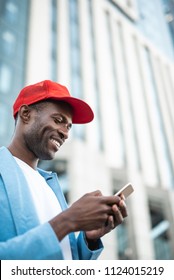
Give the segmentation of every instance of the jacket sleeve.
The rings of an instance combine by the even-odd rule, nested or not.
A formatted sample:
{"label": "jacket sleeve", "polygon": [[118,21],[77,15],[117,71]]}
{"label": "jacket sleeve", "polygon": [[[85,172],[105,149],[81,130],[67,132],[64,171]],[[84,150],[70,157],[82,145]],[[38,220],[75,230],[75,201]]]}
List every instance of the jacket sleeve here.
{"label": "jacket sleeve", "polygon": [[59,242],[56,236],[49,223],[44,224],[36,227],[30,230],[23,234],[16,237],[10,239],[5,242],[0,242],[0,260],[28,260],[30,259],[35,260],[58,260],[58,259],[62,260],[63,256],[59,244]]}
{"label": "jacket sleeve", "polygon": [[97,250],[93,250],[93,251],[89,249],[85,240],[84,232],[80,232],[78,237],[77,242],[79,257],[80,260],[96,260],[100,255],[103,249],[103,245],[100,239],[99,238],[98,244],[98,248]]}

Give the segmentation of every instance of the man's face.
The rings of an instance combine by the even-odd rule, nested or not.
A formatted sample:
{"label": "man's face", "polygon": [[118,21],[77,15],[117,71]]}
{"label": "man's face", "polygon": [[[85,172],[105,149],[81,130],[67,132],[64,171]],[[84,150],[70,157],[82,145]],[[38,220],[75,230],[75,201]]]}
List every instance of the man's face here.
{"label": "man's face", "polygon": [[25,144],[28,150],[34,154],[36,158],[43,160],[49,160],[54,158],[55,154],[59,149],[60,147],[68,137],[69,131],[72,125],[72,110],[68,104],[64,103],[57,103],[47,102],[45,107],[38,111],[34,110],[31,111],[31,118],[28,124],[24,133],[24,138]]}

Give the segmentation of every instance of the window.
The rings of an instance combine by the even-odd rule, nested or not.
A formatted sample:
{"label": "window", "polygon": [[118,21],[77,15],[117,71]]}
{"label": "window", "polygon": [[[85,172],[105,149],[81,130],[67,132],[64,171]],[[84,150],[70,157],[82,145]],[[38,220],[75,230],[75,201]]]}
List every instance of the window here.
{"label": "window", "polygon": [[[131,241],[130,233],[131,231],[130,226],[130,222],[127,218],[127,220],[124,220],[122,224],[119,225],[116,229],[117,246],[117,250],[118,258],[121,260],[129,260],[134,258],[135,256],[133,253],[133,244]],[[119,174],[119,171],[117,174],[113,169],[112,177],[113,175],[113,194],[115,194],[121,187],[125,185],[126,181],[126,175],[124,172]],[[135,252],[135,247],[134,250]]]}
{"label": "window", "polygon": [[51,74],[52,80],[57,80],[57,2],[56,0],[52,0],[51,5],[51,14],[52,12],[51,18],[52,22],[51,23],[52,26],[51,33],[52,31],[51,36]]}
{"label": "window", "polygon": [[151,227],[151,236],[154,245],[155,259],[159,260],[172,259],[171,246],[170,241],[169,230],[170,224],[168,220],[166,218],[164,214],[163,209],[158,206],[151,204],[150,207]]}
{"label": "window", "polygon": [[[114,165],[117,165],[117,168],[123,168],[126,164],[125,149],[125,145],[123,127],[123,122],[122,120],[121,109],[118,82],[118,74],[119,70],[115,62],[116,50],[114,42],[115,41],[114,32],[112,32],[112,18],[109,12],[105,12],[105,24],[106,28],[102,32],[105,43],[103,41],[103,47],[104,55],[102,59],[104,63],[106,71],[104,70],[104,76],[106,86],[105,91],[105,101],[107,109],[103,113],[107,115],[105,118],[107,122],[103,121],[103,125],[105,123],[106,128],[105,133],[109,136],[106,145],[106,151],[108,152],[110,159],[114,154],[118,156],[113,158]],[[110,137],[111,132],[113,137]],[[112,128],[114,123],[114,129]]]}
{"label": "window", "polygon": [[142,47],[138,38],[135,34],[129,34],[125,40],[125,44],[130,46],[126,50],[127,57],[126,62],[127,60],[128,81],[130,94],[129,93],[129,98],[132,111],[132,117],[134,128],[135,134],[134,138],[136,142],[137,151],[139,163],[139,167],[141,168],[145,182],[148,185],[155,186],[158,182],[157,174],[156,163],[154,159],[154,152],[152,138],[151,134],[150,125],[151,120],[149,118],[145,94],[146,96],[144,81],[141,74],[142,68],[145,65],[142,65],[140,57],[140,51]]}
{"label": "window", "polygon": [[151,130],[153,135],[152,140],[154,143],[154,149],[156,160],[158,171],[159,180],[164,186],[173,187],[173,173],[170,154],[169,153],[167,142],[164,125],[164,122],[160,106],[159,99],[159,94],[157,86],[157,82],[155,78],[155,70],[152,63],[153,58],[148,48],[142,49],[143,67],[145,71],[146,79],[146,86],[148,89],[146,92],[146,97],[148,101],[148,106],[149,114],[151,122]]}
{"label": "window", "polygon": [[[70,22],[70,41],[71,45],[70,47],[71,51],[70,56],[71,54],[71,79],[72,77],[71,86],[71,91],[73,96],[83,99],[82,92],[82,88],[81,67],[81,63],[80,65],[81,59],[80,47],[79,36],[79,32],[78,11],[78,1],[76,0],[70,0],[69,2]],[[85,132],[85,127],[81,125],[77,125],[79,126],[74,126],[72,130],[75,136],[83,140],[85,136],[84,134]]]}
{"label": "window", "polygon": [[123,260],[127,260],[131,258],[130,257],[129,255],[131,255],[131,249],[129,247],[129,240],[127,226],[125,220],[117,229],[118,248],[118,253],[119,259]]}
{"label": "window", "polygon": [[3,94],[7,94],[9,91],[11,87],[11,81],[12,77],[11,68],[7,67],[9,66],[5,64],[0,64],[0,90]]}
{"label": "window", "polygon": [[[120,103],[122,102],[124,104],[124,108],[121,109],[120,114],[121,117],[119,122],[123,122],[122,127],[124,127],[123,136],[124,145],[129,147],[129,152],[131,152],[132,161],[131,164],[134,164],[136,169],[141,170],[141,164],[139,146],[136,130],[136,122],[134,114],[133,105],[130,83],[130,72],[128,68],[127,53],[131,51],[127,48],[124,35],[124,28],[121,22],[117,21],[115,27],[115,32],[116,40],[115,38],[117,48],[116,53],[117,66],[118,84]],[[127,142],[128,136],[129,134],[129,141]],[[128,54],[132,56],[132,52]],[[126,115],[126,123],[124,120]],[[125,163],[126,161],[128,159],[125,159]]]}
{"label": "window", "polygon": [[135,0],[112,0],[112,2],[113,2],[119,6],[131,19],[136,20],[138,18],[138,14]]}
{"label": "window", "polygon": [[[13,120],[10,116],[12,112],[11,111],[11,105],[17,93],[24,83],[25,76],[26,52],[28,32],[29,9],[29,5],[31,1],[27,0],[19,1],[21,0],[4,0],[0,2],[0,107],[2,106],[1,103],[6,104],[6,110],[1,111],[1,117],[0,122],[3,122],[0,126],[1,132],[4,121],[1,121],[8,119],[7,127],[4,136],[0,138],[1,144],[6,145],[10,140],[13,132],[14,126]],[[9,110],[10,115],[6,116]]]}
{"label": "window", "polygon": [[0,102],[0,137],[4,137],[6,133],[6,129],[8,129],[7,124],[8,116],[8,112],[6,106]]}
{"label": "window", "polygon": [[18,8],[15,4],[14,1],[7,1],[6,4],[4,14],[5,19],[9,22],[12,23],[16,22],[18,19]]}
{"label": "window", "polygon": [[8,56],[12,56],[14,54],[15,48],[16,39],[14,35],[11,31],[7,31],[7,30],[3,32],[2,35],[2,51]]}

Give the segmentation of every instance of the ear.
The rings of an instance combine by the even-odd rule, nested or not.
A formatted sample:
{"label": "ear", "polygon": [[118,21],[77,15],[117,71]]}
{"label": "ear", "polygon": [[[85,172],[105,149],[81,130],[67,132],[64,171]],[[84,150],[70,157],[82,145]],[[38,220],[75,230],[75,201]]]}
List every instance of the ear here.
{"label": "ear", "polygon": [[28,123],[31,117],[31,109],[27,104],[26,106],[25,104],[21,106],[18,112],[18,114],[21,119],[23,123]]}

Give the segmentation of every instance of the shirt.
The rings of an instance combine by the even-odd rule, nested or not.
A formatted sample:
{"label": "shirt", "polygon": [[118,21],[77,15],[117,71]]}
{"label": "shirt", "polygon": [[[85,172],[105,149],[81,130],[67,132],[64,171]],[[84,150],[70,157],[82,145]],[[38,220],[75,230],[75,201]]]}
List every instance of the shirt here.
{"label": "shirt", "polygon": [[[57,215],[62,212],[62,210],[60,204],[51,188],[49,187],[44,178],[40,175],[38,171],[32,168],[27,164],[23,161],[19,159],[16,157],[14,157],[18,165],[19,165],[23,172],[29,187],[30,192],[32,196],[35,208],[41,224],[47,222]],[[72,259],[71,249],[70,247],[69,236],[67,235],[60,243],[61,248],[65,259]]]}

